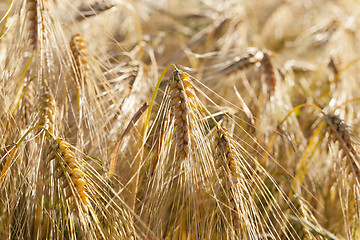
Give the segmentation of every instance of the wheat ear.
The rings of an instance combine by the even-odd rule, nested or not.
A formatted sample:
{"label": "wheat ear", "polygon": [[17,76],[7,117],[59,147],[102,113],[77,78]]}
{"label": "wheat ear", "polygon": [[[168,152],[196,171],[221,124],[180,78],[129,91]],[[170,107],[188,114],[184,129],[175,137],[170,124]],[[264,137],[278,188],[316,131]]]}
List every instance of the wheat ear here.
{"label": "wheat ear", "polygon": [[46,28],[49,21],[49,13],[48,15],[49,10],[46,6],[46,1],[48,0],[28,0],[27,3],[27,17],[29,24],[29,36],[28,34],[29,39],[28,42],[34,51],[37,47],[38,43],[39,36],[42,42],[43,42],[48,38],[47,36],[48,32]]}
{"label": "wheat ear", "polygon": [[[76,68],[75,72],[76,78],[81,80],[84,84],[87,84],[88,78],[88,76],[90,69],[87,58],[88,58],[87,49],[85,42],[80,34],[77,34],[73,35],[70,41],[70,48],[72,53],[74,57]],[[80,84],[82,83],[78,83],[76,84]]]}
{"label": "wheat ear", "polygon": [[[231,232],[235,233],[237,239],[258,239],[249,236],[258,236],[267,235],[273,239],[279,239],[276,225],[281,228],[281,231],[287,239],[297,239],[293,227],[289,223],[287,217],[276,201],[272,193],[264,182],[262,175],[267,176],[271,181],[272,186],[280,190],[268,172],[260,166],[255,172],[256,160],[223,128],[218,127],[217,136],[217,147],[220,154],[218,158],[218,168],[222,174],[219,174],[219,180],[222,187],[222,192],[216,193],[223,202],[220,206],[225,204],[228,208],[221,210],[229,212],[232,225]],[[258,199],[263,199],[262,205],[258,206]],[[264,207],[269,209],[264,212]],[[224,197],[224,193],[228,195]],[[285,201],[287,199],[283,196]]]}
{"label": "wheat ear", "polygon": [[219,75],[233,74],[239,71],[242,71],[247,69],[251,67],[260,62],[263,58],[263,54],[259,49],[252,47],[248,49],[245,55],[235,57],[230,65],[225,68],[209,74],[205,75],[204,79],[209,78],[213,78],[218,76]]}
{"label": "wheat ear", "polygon": [[40,125],[47,129],[51,133],[53,133],[54,129],[56,105],[55,106],[55,101],[50,92],[49,91],[45,91],[45,93],[41,96],[40,103],[40,116],[39,125]]}
{"label": "wheat ear", "polygon": [[177,148],[179,152],[181,159],[185,159],[189,157],[190,152],[191,148],[191,134],[192,130],[190,124],[191,112],[188,108],[193,108],[195,107],[192,101],[195,96],[194,89],[190,79],[189,75],[179,70],[175,70],[172,74],[170,80],[171,84],[170,88],[172,100],[171,104],[172,110],[172,116],[174,117],[176,129],[175,132]]}
{"label": "wheat ear", "polygon": [[240,213],[236,205],[236,197],[237,193],[235,189],[240,182],[240,178],[244,178],[238,170],[239,166],[236,159],[235,159],[238,154],[233,145],[231,136],[227,132],[227,131],[222,128],[220,128],[217,133],[217,146],[221,156],[218,163],[220,167],[224,169],[224,174],[221,174],[220,177],[225,184],[227,189],[223,189],[230,195],[226,198],[230,199],[229,204],[230,202],[230,214],[232,222],[234,229],[240,229],[240,222],[241,222],[239,214]]}
{"label": "wheat ear", "polygon": [[38,19],[37,8],[37,0],[28,0],[27,3],[27,15],[29,27],[29,38],[28,42],[31,47],[35,50],[37,45],[37,36],[38,36],[37,32],[38,26],[37,27],[38,23],[37,17]]}
{"label": "wheat ear", "polygon": [[[71,145],[63,139],[56,139],[53,141],[52,148],[54,153],[54,157],[57,162],[56,163],[58,174],[59,179],[62,179],[63,183],[63,187],[65,192],[65,197],[71,205],[71,210],[73,211],[77,209],[77,206],[81,208],[85,214],[87,210],[89,203],[89,196],[86,189],[86,182],[83,176],[84,174],[80,166],[79,157],[71,149]],[[79,201],[75,199],[81,200]]]}
{"label": "wheat ear", "polygon": [[343,120],[340,119],[337,115],[331,114],[325,114],[324,116],[334,138],[335,142],[339,142],[340,148],[342,151],[342,158],[346,158],[347,162],[350,166],[358,183],[360,184],[360,159],[355,148],[352,140],[350,132],[348,131],[348,127]]}
{"label": "wheat ear", "polygon": [[271,56],[271,53],[268,51],[263,51],[263,57],[261,61],[261,65],[265,75],[265,81],[267,85],[268,89],[268,95],[269,97],[273,96],[275,92],[276,84],[275,70]]}

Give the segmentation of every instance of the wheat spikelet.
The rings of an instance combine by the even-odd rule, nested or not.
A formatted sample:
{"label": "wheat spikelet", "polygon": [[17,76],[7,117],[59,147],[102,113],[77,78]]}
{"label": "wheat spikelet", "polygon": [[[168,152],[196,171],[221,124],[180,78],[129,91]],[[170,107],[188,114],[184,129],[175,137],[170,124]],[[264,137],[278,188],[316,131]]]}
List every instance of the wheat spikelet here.
{"label": "wheat spikelet", "polygon": [[350,166],[358,183],[360,183],[360,159],[354,146],[352,141],[350,132],[348,131],[348,127],[337,115],[331,114],[324,114],[327,123],[331,130],[331,132],[334,138],[335,142],[339,142],[339,146],[342,151],[342,158],[346,158],[348,163]]}
{"label": "wheat spikelet", "polygon": [[336,174],[336,179],[339,183],[337,188],[342,212],[342,218],[346,235],[348,239],[358,239],[357,235],[358,235],[360,210],[359,205],[360,194],[359,190],[360,184],[360,159],[356,147],[356,143],[353,139],[353,136],[349,129],[349,126],[338,116],[334,114],[324,114],[325,121],[329,134],[328,146],[331,151],[333,146],[335,147],[336,157],[342,162],[339,163],[340,167],[335,168]]}
{"label": "wheat spikelet", "polygon": [[48,30],[50,22],[49,9],[46,5],[47,4],[47,0],[36,0],[38,1],[39,9],[39,14],[40,18],[38,18],[38,24],[39,28],[38,33],[41,35],[40,38],[41,41],[44,42],[48,39],[49,35],[49,30]]}
{"label": "wheat spikelet", "polygon": [[[88,55],[86,51],[86,47],[85,42],[80,34],[76,34],[74,35],[73,35],[70,41],[70,48],[75,60],[76,70],[75,69],[76,73],[75,72],[76,79],[80,79],[84,84],[87,84],[88,78],[88,73],[90,69],[87,59]],[[76,84],[80,84],[82,83],[78,83]]]}
{"label": "wheat spikelet", "polygon": [[176,132],[175,131],[177,148],[179,152],[181,159],[185,159],[189,157],[190,152],[191,148],[191,139],[192,131],[190,122],[190,118],[193,118],[193,115],[189,109],[195,107],[192,100],[195,96],[192,84],[189,75],[179,70],[175,70],[172,74],[170,79],[171,85],[170,89],[172,98],[171,106],[172,108],[172,114],[175,120]]}
{"label": "wheat spikelet", "polygon": [[[71,206],[71,210],[74,211],[80,206],[84,213],[87,213],[87,208],[90,203],[89,200],[89,196],[86,189],[87,184],[83,176],[83,172],[80,166],[79,157],[70,149],[71,145],[63,139],[55,139],[52,145],[52,148],[54,152],[54,156],[57,161],[57,169],[60,176],[59,178],[63,180],[63,187],[65,191],[65,199],[68,199]],[[79,201],[75,200],[75,198],[81,200]]]}

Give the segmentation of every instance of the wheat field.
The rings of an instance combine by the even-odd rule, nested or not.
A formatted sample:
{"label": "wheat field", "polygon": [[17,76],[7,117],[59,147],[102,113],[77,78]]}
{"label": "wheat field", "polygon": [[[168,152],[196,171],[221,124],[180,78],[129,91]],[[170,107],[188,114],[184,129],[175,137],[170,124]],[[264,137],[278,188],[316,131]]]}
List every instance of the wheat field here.
{"label": "wheat field", "polygon": [[247,239],[329,239],[333,240],[360,239],[360,62],[360,2],[353,0],[309,0],[303,1],[281,0],[198,0],[157,0],[1,0],[0,8],[0,239]]}

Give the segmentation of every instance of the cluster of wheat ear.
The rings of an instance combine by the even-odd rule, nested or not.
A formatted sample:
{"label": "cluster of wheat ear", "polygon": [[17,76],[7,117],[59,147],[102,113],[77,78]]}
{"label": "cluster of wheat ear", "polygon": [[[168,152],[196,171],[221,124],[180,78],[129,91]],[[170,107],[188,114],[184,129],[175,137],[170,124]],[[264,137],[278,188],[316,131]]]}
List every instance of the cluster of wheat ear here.
{"label": "cluster of wheat ear", "polygon": [[360,239],[360,124],[359,59],[360,28],[358,2],[354,0],[262,1],[194,1],[167,0],[163,1],[57,0],[4,0],[0,5],[0,239],[253,239]]}

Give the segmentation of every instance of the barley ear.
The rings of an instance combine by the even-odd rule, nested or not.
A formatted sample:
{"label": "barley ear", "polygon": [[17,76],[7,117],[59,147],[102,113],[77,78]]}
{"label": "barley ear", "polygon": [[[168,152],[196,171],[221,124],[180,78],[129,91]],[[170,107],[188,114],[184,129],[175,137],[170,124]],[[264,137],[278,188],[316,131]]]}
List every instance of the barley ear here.
{"label": "barley ear", "polygon": [[191,144],[191,137],[192,133],[191,122],[191,118],[193,118],[192,112],[195,107],[192,100],[195,96],[195,94],[191,80],[189,75],[179,70],[175,70],[172,74],[170,78],[171,85],[170,88],[170,94],[172,98],[171,103],[172,111],[172,115],[174,119],[176,128],[175,133],[177,148],[178,151],[182,160],[188,158],[192,147]]}
{"label": "barley ear", "polygon": [[39,125],[40,125],[47,129],[50,133],[54,133],[54,127],[56,110],[56,106],[55,101],[52,95],[49,91],[47,91],[41,96],[40,103],[40,116]]}
{"label": "barley ear", "polygon": [[271,53],[268,51],[264,51],[263,53],[263,57],[261,61],[261,65],[264,73],[265,75],[265,82],[267,85],[268,90],[267,92],[269,97],[273,96],[275,92],[276,84],[276,75],[275,71],[276,71],[272,60]]}
{"label": "barley ear", "polygon": [[71,211],[75,211],[77,209],[81,209],[83,213],[88,213],[88,207],[90,203],[86,185],[87,185],[82,168],[81,169],[79,156],[74,153],[71,149],[71,145],[63,139],[56,138],[58,139],[53,140],[52,149],[54,153],[54,157],[57,162],[56,163],[58,174],[62,180],[65,193],[65,197],[69,202]]}
{"label": "barley ear", "polygon": [[88,78],[88,76],[90,69],[87,58],[88,58],[87,49],[85,43],[85,42],[80,34],[77,34],[73,35],[70,41],[70,48],[73,55],[74,57],[76,70],[75,68],[75,78],[80,80],[81,82],[76,81],[78,85],[87,84]]}
{"label": "barley ear", "polygon": [[37,9],[38,3],[37,5],[37,0],[28,0],[27,3],[27,16],[29,32],[29,37],[28,41],[29,47],[30,45],[32,49],[35,50],[37,46],[38,26],[38,16]]}
{"label": "barley ear", "polygon": [[337,115],[331,114],[325,114],[324,116],[327,123],[331,131],[331,133],[335,141],[339,143],[339,146],[342,152],[341,158],[346,159],[347,163],[350,167],[358,184],[360,184],[360,159],[354,146],[354,142],[353,141],[350,133],[347,126],[344,121],[340,119]]}

